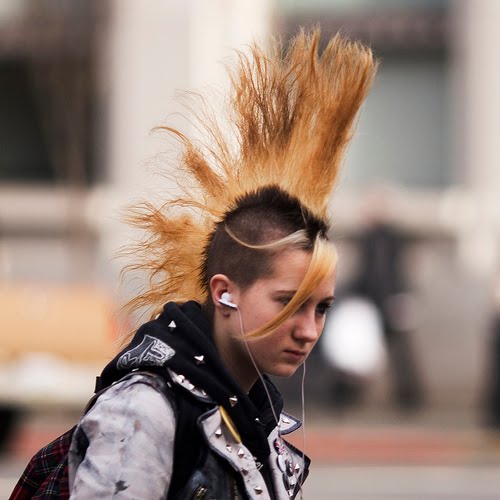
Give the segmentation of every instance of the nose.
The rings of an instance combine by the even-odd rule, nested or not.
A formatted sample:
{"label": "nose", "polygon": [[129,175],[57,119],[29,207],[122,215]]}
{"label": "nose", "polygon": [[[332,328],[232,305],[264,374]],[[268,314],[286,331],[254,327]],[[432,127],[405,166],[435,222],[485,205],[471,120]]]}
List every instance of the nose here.
{"label": "nose", "polygon": [[306,343],[316,342],[318,340],[322,330],[323,325],[318,323],[314,310],[310,311],[303,311],[296,316],[296,320],[293,331],[293,337],[297,340]]}

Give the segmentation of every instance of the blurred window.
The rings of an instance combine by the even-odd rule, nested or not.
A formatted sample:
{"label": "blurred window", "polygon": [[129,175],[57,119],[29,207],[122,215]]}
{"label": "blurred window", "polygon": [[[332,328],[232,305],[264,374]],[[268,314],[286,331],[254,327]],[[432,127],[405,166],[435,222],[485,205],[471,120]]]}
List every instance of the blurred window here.
{"label": "blurred window", "polygon": [[15,281],[38,282],[79,282],[92,280],[96,251],[96,233],[87,223],[85,207],[89,187],[96,181],[100,169],[96,168],[97,140],[102,147],[105,140],[96,131],[97,117],[96,58],[109,24],[108,3],[98,0],[0,0],[0,283]]}
{"label": "blurred window", "polygon": [[0,63],[0,115],[0,181],[54,181],[55,177],[54,169],[50,162],[47,139],[44,135],[42,127],[42,118],[30,83],[27,65],[19,61],[5,61]]}
{"label": "blurred window", "polygon": [[441,188],[453,183],[455,172],[451,165],[450,152],[450,113],[448,73],[449,49],[446,33],[450,9],[450,1],[404,0],[357,1],[341,0],[278,0],[277,27],[286,38],[297,32],[299,26],[310,26],[318,23],[322,29],[322,43],[340,29],[346,36],[368,43],[381,62],[377,79],[359,118],[357,132],[348,153],[345,183],[360,185],[388,182],[410,187],[427,188]]}
{"label": "blurred window", "polygon": [[450,163],[450,128],[447,95],[447,64],[443,59],[421,58],[408,59],[386,56],[382,61],[376,83],[360,117],[357,130],[347,158],[348,181],[359,186],[387,181],[405,186],[423,188],[438,188],[445,187],[454,181],[454,173]]}
{"label": "blurred window", "polygon": [[450,0],[376,0],[376,2],[373,0],[277,0],[280,11],[294,11],[301,10],[310,12],[320,10],[331,10],[335,11],[350,10],[365,10],[371,8],[376,4],[377,9],[406,8],[418,8],[439,9],[445,7],[449,4]]}
{"label": "blurred window", "polygon": [[0,117],[0,183],[88,186],[94,179],[91,132],[94,119],[93,40],[100,27],[97,22],[99,14],[94,0],[44,0],[44,2],[7,2],[0,10]]}

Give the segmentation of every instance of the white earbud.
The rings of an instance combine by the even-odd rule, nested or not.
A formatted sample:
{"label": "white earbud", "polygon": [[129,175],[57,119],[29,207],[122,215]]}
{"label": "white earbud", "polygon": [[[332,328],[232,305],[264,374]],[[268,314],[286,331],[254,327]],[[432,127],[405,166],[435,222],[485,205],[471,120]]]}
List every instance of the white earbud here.
{"label": "white earbud", "polygon": [[224,305],[233,309],[237,309],[237,305],[235,303],[231,302],[232,299],[230,293],[228,292],[223,292],[219,301],[220,303]]}

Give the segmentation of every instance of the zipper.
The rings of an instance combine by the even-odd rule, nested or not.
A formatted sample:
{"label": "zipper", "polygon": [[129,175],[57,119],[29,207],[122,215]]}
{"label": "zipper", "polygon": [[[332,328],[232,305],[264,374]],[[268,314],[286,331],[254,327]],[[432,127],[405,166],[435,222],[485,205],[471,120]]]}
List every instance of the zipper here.
{"label": "zipper", "polygon": [[236,479],[233,479],[232,482],[232,496],[233,500],[239,500],[240,498],[238,491],[238,487]]}
{"label": "zipper", "polygon": [[207,488],[201,485],[199,486],[198,486],[192,497],[192,500],[202,500],[205,496],[207,492]]}

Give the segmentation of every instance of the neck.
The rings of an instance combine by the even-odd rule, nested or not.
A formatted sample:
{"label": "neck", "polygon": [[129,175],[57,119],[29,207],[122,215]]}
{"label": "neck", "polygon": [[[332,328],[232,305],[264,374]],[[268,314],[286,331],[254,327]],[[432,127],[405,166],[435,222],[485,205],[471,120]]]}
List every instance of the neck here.
{"label": "neck", "polygon": [[238,338],[241,334],[236,335],[232,332],[227,331],[224,327],[217,322],[217,314],[214,320],[214,341],[224,364],[233,377],[241,387],[244,392],[248,393],[257,380],[258,376],[251,360],[248,354],[247,348],[244,342]]}

